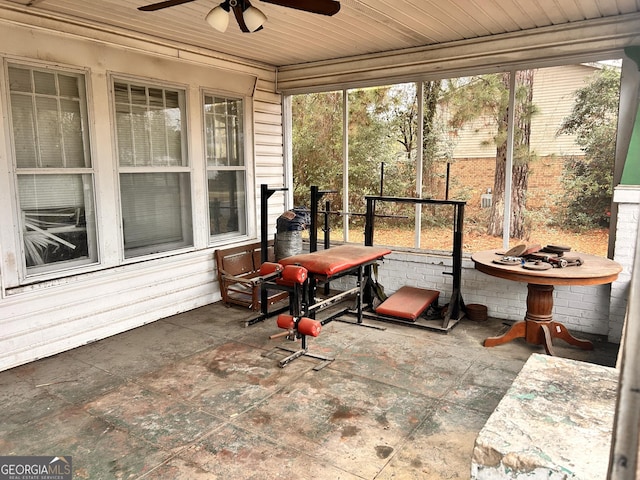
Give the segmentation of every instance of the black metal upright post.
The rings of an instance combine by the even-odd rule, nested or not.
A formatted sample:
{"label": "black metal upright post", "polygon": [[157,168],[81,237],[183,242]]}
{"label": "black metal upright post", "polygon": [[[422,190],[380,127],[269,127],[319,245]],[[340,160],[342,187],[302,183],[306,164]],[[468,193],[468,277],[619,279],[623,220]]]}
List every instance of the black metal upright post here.
{"label": "black metal upright post", "polygon": [[321,196],[319,192],[318,186],[310,186],[311,194],[311,204],[310,206],[311,224],[309,236],[310,242],[309,251],[313,252],[317,251],[317,226],[318,204]]}
{"label": "black metal upright post", "polygon": [[[337,190],[319,190],[317,186],[310,186],[311,193],[310,206],[311,223],[309,236],[310,240],[310,244],[309,251],[313,252],[317,251],[317,240],[318,218],[318,204],[325,194],[333,193],[337,193]],[[328,241],[326,229],[328,228],[329,203],[327,202],[324,215],[325,221],[325,231],[324,248],[327,249],[330,245]]]}
{"label": "black metal upright post", "polygon": [[[374,234],[375,204],[374,198],[366,197],[365,229],[364,234],[364,246],[373,246]],[[361,290],[361,300],[369,305],[373,305],[373,294],[370,281],[367,281],[366,285],[363,286]],[[365,268],[364,275],[366,279],[371,279],[372,269],[370,264]],[[359,316],[362,314],[359,311]]]}
{"label": "black metal upright post", "polygon": [[365,246],[373,246],[374,232],[375,201],[375,199],[371,197],[366,197],[366,203],[365,223],[364,242]]}
{"label": "black metal upright post", "polygon": [[447,162],[446,168],[446,172],[445,191],[445,200],[449,200],[449,192],[450,172],[450,167],[451,163]]}
{"label": "black metal upright post", "polygon": [[261,262],[263,263],[268,260],[268,199],[273,193],[266,184],[261,184],[261,205],[260,209],[261,217]]}
{"label": "black metal upright post", "polygon": [[326,199],[325,203],[324,218],[324,226],[323,230],[324,236],[324,249],[330,248],[330,230],[331,232],[330,223],[330,213],[331,215],[330,206],[330,201]]}
{"label": "black metal upright post", "polygon": [[[324,236],[324,250],[330,248],[330,230],[331,232],[330,223],[330,201],[326,199],[325,203],[324,214],[324,226],[323,230]],[[324,285],[324,294],[328,296],[330,293],[330,283],[328,280]]]}
{"label": "black metal upright post", "polygon": [[[276,191],[285,191],[288,189],[283,187],[274,189],[269,188],[267,184],[261,184],[260,215],[261,213],[261,264],[268,261],[268,200]],[[266,287],[262,283],[261,290],[261,313],[266,316],[268,313],[268,293]]]}
{"label": "black metal upright post", "polygon": [[450,318],[459,319],[462,313],[460,310],[465,308],[461,292],[462,253],[462,248],[464,221],[464,203],[455,204],[454,213],[453,252],[452,278],[453,279],[452,292],[452,296],[449,305],[449,310],[447,313],[444,327],[446,328]]}

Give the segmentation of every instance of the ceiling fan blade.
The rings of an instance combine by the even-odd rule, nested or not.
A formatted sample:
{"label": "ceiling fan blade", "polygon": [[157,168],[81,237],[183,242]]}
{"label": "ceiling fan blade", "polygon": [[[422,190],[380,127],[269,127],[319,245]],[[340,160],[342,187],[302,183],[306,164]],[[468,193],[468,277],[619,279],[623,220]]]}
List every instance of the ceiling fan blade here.
{"label": "ceiling fan blade", "polygon": [[331,16],[337,13],[340,9],[340,5],[339,1],[333,0],[261,0],[263,2],[296,9],[308,12],[313,13]]}
{"label": "ceiling fan blade", "polygon": [[242,5],[237,4],[233,6],[232,5],[233,12],[237,22],[242,32],[246,33],[250,33],[250,32],[244,20]]}
{"label": "ceiling fan blade", "polygon": [[[233,11],[234,15],[239,26],[242,32],[247,33],[252,33],[252,32],[247,25],[244,16],[244,10],[251,6],[248,0],[243,3],[239,2],[234,5],[230,6]],[[255,32],[262,30],[263,26],[261,25],[256,29],[252,31]]]}
{"label": "ceiling fan blade", "polygon": [[166,0],[160,2],[139,7],[138,10],[143,11],[153,11],[175,6],[187,3],[194,1],[195,0]]}

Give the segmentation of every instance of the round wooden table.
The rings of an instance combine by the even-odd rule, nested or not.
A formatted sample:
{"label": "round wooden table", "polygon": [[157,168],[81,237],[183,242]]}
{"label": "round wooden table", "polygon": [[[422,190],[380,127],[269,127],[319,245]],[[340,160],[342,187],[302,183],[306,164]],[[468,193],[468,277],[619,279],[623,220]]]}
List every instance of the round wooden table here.
{"label": "round wooden table", "polygon": [[572,345],[589,350],[593,349],[593,345],[590,341],[576,338],[571,335],[563,324],[552,319],[554,285],[595,285],[612,283],[623,269],[621,265],[607,258],[575,252],[568,253],[567,257],[579,257],[584,263],[579,266],[570,266],[563,268],[553,268],[546,270],[528,270],[519,265],[504,265],[493,262],[501,258],[500,250],[488,250],[471,254],[476,269],[489,275],[514,281],[528,283],[527,308],[525,319],[514,324],[507,332],[500,336],[487,338],[484,343],[487,348],[506,343],[517,338],[523,338],[530,343],[544,346],[547,354],[553,355],[552,338],[560,338]]}

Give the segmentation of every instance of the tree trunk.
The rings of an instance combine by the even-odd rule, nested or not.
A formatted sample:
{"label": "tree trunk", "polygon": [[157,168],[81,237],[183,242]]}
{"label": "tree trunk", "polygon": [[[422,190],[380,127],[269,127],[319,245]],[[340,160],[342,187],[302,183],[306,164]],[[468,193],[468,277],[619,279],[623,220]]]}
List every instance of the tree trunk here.
{"label": "tree trunk", "polygon": [[[530,147],[533,83],[533,70],[516,71],[516,96],[514,126],[513,159],[510,218],[510,238],[526,238],[528,234],[525,219],[530,153]],[[508,105],[499,119],[497,139],[505,139],[498,143],[496,151],[496,164],[494,180],[493,202],[488,227],[488,234],[496,236],[503,236],[505,182],[506,168],[508,109]],[[509,74],[505,73],[501,79],[507,91],[509,87]]]}
{"label": "tree trunk", "polygon": [[488,234],[495,236],[501,236],[503,232],[503,228],[505,201],[504,195],[505,191],[506,165],[506,142],[497,146],[496,155],[496,160],[494,178],[494,182],[491,212],[488,225]]}
{"label": "tree trunk", "polygon": [[438,198],[437,192],[438,180],[434,167],[434,159],[436,156],[438,137],[434,124],[436,117],[438,106],[442,88],[442,81],[425,81],[423,84],[423,128],[424,126],[422,143],[423,159],[423,192],[419,192],[419,195]]}
{"label": "tree trunk", "polygon": [[525,220],[526,204],[526,196],[528,184],[529,163],[527,162],[518,164],[513,166],[512,183],[511,207],[510,238],[524,239],[529,236]]}

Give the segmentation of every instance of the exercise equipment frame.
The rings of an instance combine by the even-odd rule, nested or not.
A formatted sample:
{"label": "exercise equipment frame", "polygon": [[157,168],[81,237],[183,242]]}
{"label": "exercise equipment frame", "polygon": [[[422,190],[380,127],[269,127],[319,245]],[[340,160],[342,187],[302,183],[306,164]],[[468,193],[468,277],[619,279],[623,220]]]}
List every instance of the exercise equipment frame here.
{"label": "exercise equipment frame", "polygon": [[[374,196],[366,196],[365,237],[364,242],[366,246],[373,246],[374,240],[374,229],[376,204],[385,202],[427,205],[448,205],[454,208],[453,230],[452,271],[443,273],[453,277],[453,288],[447,310],[440,327],[417,323],[398,318],[372,314],[369,317],[382,321],[447,332],[457,324],[465,315],[465,307],[461,292],[462,252],[463,227],[464,223],[464,209],[467,202],[450,200],[440,200],[406,197]],[[365,303],[370,303],[371,299],[365,297]],[[371,292],[365,291],[365,295]]]}

